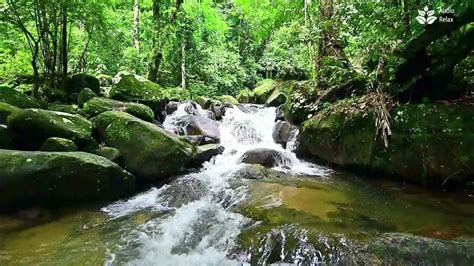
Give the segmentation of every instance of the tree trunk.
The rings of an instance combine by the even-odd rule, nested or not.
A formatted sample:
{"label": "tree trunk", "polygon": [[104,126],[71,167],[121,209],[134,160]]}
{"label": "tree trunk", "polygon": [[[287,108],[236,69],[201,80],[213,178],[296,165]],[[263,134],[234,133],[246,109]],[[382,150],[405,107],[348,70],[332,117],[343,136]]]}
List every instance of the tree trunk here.
{"label": "tree trunk", "polygon": [[405,27],[405,38],[407,38],[409,37],[411,32],[410,21],[410,14],[407,0],[401,0],[401,2],[403,10],[403,19]]}
{"label": "tree trunk", "polygon": [[160,42],[160,4],[160,0],[153,0],[152,10],[154,23],[153,46],[153,56],[151,61],[149,65],[148,79],[153,82],[157,82],[158,78],[158,72],[162,57]]}
{"label": "tree trunk", "polygon": [[181,62],[181,79],[182,77],[181,86],[184,90],[185,89],[187,88],[186,79],[186,57],[185,50],[186,46],[184,42],[183,42],[181,46],[181,57],[182,55]]}
{"label": "tree trunk", "polygon": [[67,12],[66,7],[64,7],[62,13],[62,22],[61,43],[61,64],[62,68],[61,75],[62,88],[64,89],[66,85],[67,75],[68,71],[68,67],[67,38]]}
{"label": "tree trunk", "polygon": [[139,4],[139,0],[134,0],[134,27],[133,34],[134,42],[134,46],[139,52],[140,48],[139,31],[139,24],[140,20],[139,16],[140,16]]}

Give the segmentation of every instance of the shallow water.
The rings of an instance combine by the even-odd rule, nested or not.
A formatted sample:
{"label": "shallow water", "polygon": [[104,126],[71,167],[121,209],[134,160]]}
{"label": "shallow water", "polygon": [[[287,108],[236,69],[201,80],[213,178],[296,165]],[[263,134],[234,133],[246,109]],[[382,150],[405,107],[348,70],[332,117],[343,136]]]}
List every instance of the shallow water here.
{"label": "shallow water", "polygon": [[[236,108],[227,111],[221,126],[222,143],[226,148],[225,152],[196,172],[182,176],[160,188],[152,188],[133,197],[112,203],[45,213],[41,218],[30,220],[4,216],[0,218],[0,265],[74,264],[137,265],[222,265],[278,263],[282,262],[308,265],[325,263],[470,264],[474,264],[474,200],[470,195],[433,192],[408,185],[380,180],[361,180],[359,177],[300,160],[290,151],[273,142],[271,135],[275,110],[271,108],[261,109],[249,108],[244,112]],[[271,148],[281,152],[289,159],[285,164],[270,171],[263,180],[241,180],[235,173],[244,166],[238,161],[244,152],[257,147]],[[167,119],[165,126],[170,130],[177,126],[178,117],[186,114],[181,105],[179,110]]]}

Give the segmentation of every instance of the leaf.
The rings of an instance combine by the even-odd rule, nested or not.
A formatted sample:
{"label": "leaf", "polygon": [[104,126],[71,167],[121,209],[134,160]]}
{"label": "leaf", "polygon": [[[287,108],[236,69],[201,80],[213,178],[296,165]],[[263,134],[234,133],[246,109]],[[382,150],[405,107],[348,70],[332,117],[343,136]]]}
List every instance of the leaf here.
{"label": "leaf", "polygon": [[427,14],[429,16],[433,16],[434,15],[434,11],[432,10],[430,11],[428,11]]}
{"label": "leaf", "polygon": [[426,19],[424,17],[418,16],[416,18],[419,23],[422,24],[426,24]]}
{"label": "leaf", "polygon": [[427,22],[427,24],[433,24],[437,18],[438,17],[428,17]]}
{"label": "leaf", "polygon": [[424,9],[425,13],[426,12],[429,10],[427,6],[425,6]]}
{"label": "leaf", "polygon": [[418,10],[419,16],[420,16],[424,17],[426,14],[424,11],[420,10]]}

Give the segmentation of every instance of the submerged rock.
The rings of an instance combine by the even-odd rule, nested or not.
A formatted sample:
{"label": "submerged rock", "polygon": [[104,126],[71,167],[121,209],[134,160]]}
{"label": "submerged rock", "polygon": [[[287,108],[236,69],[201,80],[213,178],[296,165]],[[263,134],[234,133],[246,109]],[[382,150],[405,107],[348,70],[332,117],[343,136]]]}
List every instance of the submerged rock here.
{"label": "submerged rock", "polygon": [[250,150],[244,153],[241,158],[239,162],[250,164],[258,164],[269,168],[281,165],[286,165],[291,162],[287,156],[280,152],[275,150],[264,148],[258,148],[256,149]]}
{"label": "submerged rock", "polygon": [[154,114],[152,110],[148,106],[141,104],[137,103],[123,102],[106,98],[96,97],[91,99],[84,104],[83,110],[89,117],[93,117],[97,115],[106,111],[113,111],[115,110],[125,112],[130,114],[145,121],[152,122],[154,118]]}
{"label": "submerged rock", "polygon": [[62,112],[58,112],[39,109],[24,109],[9,116],[8,121],[9,130],[14,134],[17,145],[25,149],[31,149],[35,150],[39,149],[41,144],[49,137],[56,137],[70,139],[80,146],[91,138],[92,130],[92,124],[88,120],[81,116]]}
{"label": "submerged rock", "polygon": [[392,118],[391,126],[392,132],[388,148],[383,148],[383,144],[379,143],[375,140],[375,115],[373,110],[357,110],[353,112],[345,113],[342,107],[350,108],[351,102],[339,101],[329,111],[319,113],[312,119],[305,122],[300,129],[300,136],[301,148],[313,155],[336,164],[344,166],[354,166],[374,172],[382,172],[390,175],[401,176],[403,180],[431,186],[436,186],[463,183],[473,180],[474,172],[474,108],[467,106],[448,106],[436,104],[411,104],[403,105],[394,109],[391,114]]}
{"label": "submerged rock", "polygon": [[47,151],[64,152],[68,152],[77,151],[78,149],[77,145],[72,141],[68,139],[53,137],[51,137],[46,140],[43,144],[40,149],[42,151]]}
{"label": "submerged rock", "polygon": [[7,211],[39,205],[56,206],[65,206],[76,203],[95,202],[105,200],[113,200],[135,192],[135,177],[121,168],[116,164],[100,156],[81,152],[32,152],[5,150],[0,150],[0,211]]}
{"label": "submerged rock", "polygon": [[194,149],[193,145],[177,137],[167,133],[166,131],[154,124],[146,122],[126,113],[117,111],[107,111],[91,119],[100,138],[108,146],[118,149],[122,155],[123,166],[129,171],[136,175],[142,181],[149,181],[162,180],[168,178],[185,170],[184,166],[192,159]]}
{"label": "submerged rock", "polygon": [[241,168],[232,174],[233,178],[252,179],[259,180],[264,179],[267,175],[266,169],[264,166],[257,164],[253,164],[251,165],[247,165]]}
{"label": "submerged rock", "polygon": [[225,149],[224,146],[217,144],[207,144],[205,145],[199,146],[198,145],[196,154],[191,162],[190,162],[189,166],[193,167],[197,167],[201,166],[204,162],[211,160],[211,158],[215,156],[223,153]]}

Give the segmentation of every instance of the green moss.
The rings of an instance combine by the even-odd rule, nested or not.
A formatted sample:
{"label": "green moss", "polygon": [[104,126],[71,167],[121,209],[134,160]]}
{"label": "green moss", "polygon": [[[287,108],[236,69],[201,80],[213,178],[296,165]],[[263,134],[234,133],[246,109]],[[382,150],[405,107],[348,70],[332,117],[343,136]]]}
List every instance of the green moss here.
{"label": "green moss", "polygon": [[17,107],[6,103],[0,102],[0,124],[2,124],[6,123],[7,119],[8,116],[13,113],[19,112],[21,109]]}
{"label": "green moss", "polygon": [[40,149],[41,151],[45,151],[66,152],[70,152],[77,151],[78,148],[74,142],[70,140],[62,138],[52,137],[46,140],[43,144]]}
{"label": "green moss", "polygon": [[0,189],[3,193],[0,193],[0,211],[10,210],[38,205],[59,206],[77,203],[116,199],[135,192],[135,178],[116,164],[100,156],[81,152],[28,152],[22,151],[0,150]]}
{"label": "green moss", "polygon": [[243,103],[255,103],[256,99],[256,97],[254,92],[248,89],[243,89],[245,90],[240,91],[237,97],[238,102]]}
{"label": "green moss", "polygon": [[116,110],[125,112],[135,116],[136,117],[146,121],[152,122],[154,118],[154,114],[152,110],[148,106],[141,104],[137,103],[133,103],[123,102],[106,98],[96,97],[91,99],[84,104],[83,110],[89,117],[93,117],[97,115],[106,111],[111,111]]}
{"label": "green moss", "polygon": [[166,99],[173,101],[182,101],[187,100],[190,98],[190,94],[188,90],[182,89],[181,87],[177,87],[175,88],[167,88],[163,89],[163,94]]}
{"label": "green moss", "polygon": [[315,112],[317,107],[315,104],[316,100],[316,95],[315,84],[311,82],[307,81],[298,82],[288,82],[285,85],[287,92],[287,96],[284,107],[285,118],[294,124],[299,124],[309,118],[309,116]]}
{"label": "green moss", "polygon": [[80,107],[83,107],[84,103],[85,103],[91,99],[98,96],[97,95],[97,94],[91,90],[87,88],[83,89],[83,91],[82,89],[77,98],[77,102]]}
{"label": "green moss", "polygon": [[191,159],[195,152],[195,147],[187,142],[175,136],[169,134],[159,127],[154,124],[143,121],[123,112],[111,111],[107,111],[92,119],[99,137],[104,141],[106,145],[117,149],[121,151],[124,166],[133,173],[140,177],[143,182],[168,178],[173,175],[182,172],[186,163]]}
{"label": "green moss", "polygon": [[88,120],[81,116],[62,112],[58,112],[39,109],[24,109],[9,116],[7,122],[9,129],[13,132],[20,145],[26,149],[39,149],[40,145],[49,137],[57,137],[69,139],[80,145],[91,137],[92,129],[92,124]]}
{"label": "green moss", "polygon": [[262,104],[266,103],[266,101],[268,97],[272,92],[276,86],[277,82],[268,78],[257,83],[257,87],[252,91],[254,92],[256,97],[257,103]]}
{"label": "green moss", "polygon": [[225,103],[229,103],[233,105],[238,105],[239,103],[239,101],[232,96],[228,95],[223,95],[218,97],[218,100],[225,104]]}
{"label": "green moss", "polygon": [[157,84],[137,75],[129,74],[121,74],[119,82],[113,85],[110,91],[110,97],[117,100],[129,102],[137,102],[142,103],[149,106],[153,109],[157,108],[163,104],[166,100],[166,96],[163,89]]}
{"label": "green moss", "polygon": [[40,108],[41,105],[37,100],[22,93],[13,89],[6,87],[0,87],[0,102],[8,103],[8,104],[21,108]]}
{"label": "green moss", "polygon": [[75,114],[83,116],[84,116],[87,114],[76,105],[72,105],[60,104],[53,103],[48,105],[48,110],[52,111],[63,112],[71,114]]}
{"label": "green moss", "polygon": [[212,102],[212,99],[204,96],[198,96],[195,100],[202,108],[207,109],[211,106]]}

